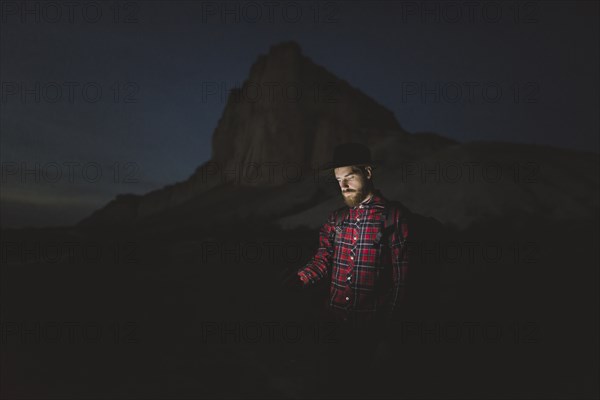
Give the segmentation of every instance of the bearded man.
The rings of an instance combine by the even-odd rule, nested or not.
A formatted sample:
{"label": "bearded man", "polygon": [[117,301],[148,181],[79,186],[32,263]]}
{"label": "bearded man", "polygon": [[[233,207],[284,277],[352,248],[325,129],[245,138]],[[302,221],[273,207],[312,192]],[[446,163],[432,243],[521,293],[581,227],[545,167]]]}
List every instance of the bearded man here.
{"label": "bearded man", "polygon": [[373,181],[373,163],[369,148],[359,143],[348,143],[335,147],[333,161],[327,168],[333,170],[346,206],[331,213],[326,223],[321,227],[319,235],[319,248],[311,261],[297,272],[302,285],[311,286],[324,279],[330,279],[329,294],[324,311],[331,320],[343,323],[361,323],[389,322],[399,308],[403,299],[408,269],[408,255],[406,245],[409,229],[407,218],[408,210],[397,202],[389,202],[375,187]]}

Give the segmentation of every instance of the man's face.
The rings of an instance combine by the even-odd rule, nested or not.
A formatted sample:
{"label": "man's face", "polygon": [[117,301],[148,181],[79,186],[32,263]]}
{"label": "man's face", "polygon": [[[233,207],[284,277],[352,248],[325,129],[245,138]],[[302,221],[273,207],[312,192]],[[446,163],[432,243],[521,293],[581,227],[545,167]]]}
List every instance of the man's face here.
{"label": "man's face", "polygon": [[345,167],[339,167],[334,170],[336,179],[340,187],[344,201],[349,207],[354,207],[360,204],[369,195],[371,172],[371,167],[366,166],[366,175],[361,172],[359,168],[350,166]]}

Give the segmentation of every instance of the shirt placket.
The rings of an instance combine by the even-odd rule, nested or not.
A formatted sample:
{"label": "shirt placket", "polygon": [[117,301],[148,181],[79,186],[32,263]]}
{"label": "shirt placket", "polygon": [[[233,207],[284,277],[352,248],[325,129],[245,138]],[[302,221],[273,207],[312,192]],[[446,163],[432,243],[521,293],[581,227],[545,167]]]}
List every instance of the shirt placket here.
{"label": "shirt placket", "polygon": [[350,308],[355,300],[352,295],[351,285],[356,271],[355,266],[358,255],[358,240],[360,236],[360,228],[364,222],[364,208],[362,205],[351,211],[351,232],[350,261],[349,263],[350,267],[347,272],[346,277],[346,291],[345,300],[348,308]]}

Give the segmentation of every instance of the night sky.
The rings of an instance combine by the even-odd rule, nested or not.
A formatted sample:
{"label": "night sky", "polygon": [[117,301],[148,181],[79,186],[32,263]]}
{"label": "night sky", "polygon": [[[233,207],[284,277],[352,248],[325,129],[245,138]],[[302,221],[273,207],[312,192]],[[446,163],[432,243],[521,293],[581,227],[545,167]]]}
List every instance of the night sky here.
{"label": "night sky", "polygon": [[[71,18],[68,7],[57,1],[53,10],[38,2],[28,2],[29,13],[20,2],[2,1],[0,53],[1,102],[2,226],[59,225],[73,224],[120,193],[144,193],[187,178],[211,153],[211,136],[224,107],[227,94],[207,96],[202,91],[208,82],[231,88],[241,84],[259,54],[265,54],[271,45],[292,39],[300,44],[304,54],[392,110],[403,128],[410,132],[435,132],[461,141],[482,140],[520,142],[599,152],[598,90],[598,2],[480,2],[470,15],[463,2],[453,3],[457,8],[450,8],[443,2],[408,2],[280,2],[270,18],[264,1],[247,6],[240,2],[225,2],[230,14],[220,15],[224,3],[181,1],[94,3],[102,13],[97,19],[93,9],[75,8]],[[431,89],[439,88],[440,100],[409,93],[407,89],[422,86]],[[62,177],[54,183],[43,178],[43,174],[56,174],[50,165],[60,165]],[[34,169],[36,163],[48,166],[38,176],[23,174],[22,167]],[[481,93],[494,97],[497,86],[503,91],[496,101]],[[98,165],[103,176],[92,182]],[[73,183],[66,163],[72,164]],[[257,9],[263,14],[254,22]],[[469,96],[467,84],[475,89]],[[88,179],[82,177],[85,165]]]}

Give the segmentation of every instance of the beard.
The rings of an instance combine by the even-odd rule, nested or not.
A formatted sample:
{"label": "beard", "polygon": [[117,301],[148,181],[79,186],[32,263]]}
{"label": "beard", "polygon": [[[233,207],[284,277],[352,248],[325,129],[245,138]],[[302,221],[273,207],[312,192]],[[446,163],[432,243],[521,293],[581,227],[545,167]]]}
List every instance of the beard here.
{"label": "beard", "polygon": [[346,205],[350,207],[354,207],[357,206],[367,197],[368,193],[365,192],[364,189],[357,190],[353,190],[351,189],[347,191],[342,193],[343,198]]}

